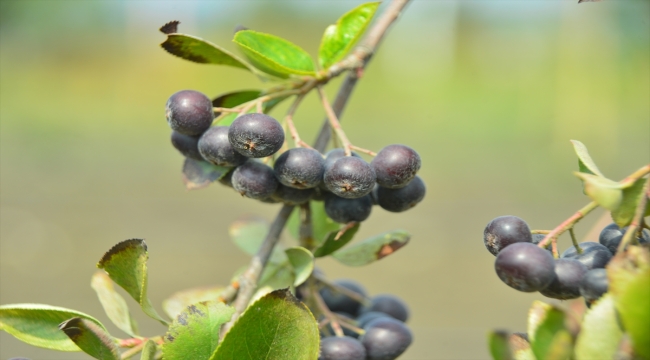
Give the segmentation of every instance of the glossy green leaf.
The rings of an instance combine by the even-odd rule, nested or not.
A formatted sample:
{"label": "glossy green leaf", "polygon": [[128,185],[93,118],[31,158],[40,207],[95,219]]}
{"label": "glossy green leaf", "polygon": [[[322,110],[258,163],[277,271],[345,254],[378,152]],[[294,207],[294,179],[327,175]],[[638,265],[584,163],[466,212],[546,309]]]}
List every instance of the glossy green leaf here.
{"label": "glossy green leaf", "polygon": [[96,292],[105,312],[110,320],[121,330],[133,337],[138,335],[137,325],[134,318],[133,320],[125,300],[115,289],[112,281],[105,272],[96,272],[93,276],[91,282],[91,286]]}
{"label": "glossy green leaf", "polygon": [[619,206],[615,209],[611,211],[612,218],[617,225],[621,228],[628,226],[632,221],[636,212],[636,208],[641,198],[645,181],[645,179],[641,178],[634,182],[633,185],[622,190],[622,200]]}
{"label": "glossy green leaf", "polygon": [[153,307],[147,295],[148,276],[147,263],[148,256],[146,243],[141,239],[130,239],[118,243],[105,253],[98,263],[97,267],[106,271],[111,279],[120,286],[139,303],[144,313],[165,325],[169,324],[162,318],[161,318]]}
{"label": "glossy green leaf", "polygon": [[307,307],[293,296],[288,289],[281,289],[268,294],[250,305],[226,335],[210,360],[256,360],[317,359],[319,351],[319,333],[317,323],[313,316]]}
{"label": "glossy green leaf", "polygon": [[319,62],[322,68],[326,69],[333,64],[343,58],[354,45],[364,32],[371,21],[380,3],[378,2],[372,2],[360,5],[348,12],[338,19],[336,23],[327,27],[321,41],[319,52]]}
{"label": "glossy green leaf", "polygon": [[285,251],[286,254],[295,274],[295,279],[293,285],[297,286],[301,284],[308,279],[312,272],[314,268],[314,257],[310,251],[302,247],[293,247],[286,250]]}
{"label": "glossy green leaf", "polygon": [[141,353],[140,360],[154,360],[157,352],[157,346],[155,342],[151,340],[147,340],[145,344]]}
{"label": "glossy green leaf", "polygon": [[583,181],[585,193],[600,206],[608,210],[613,211],[619,207],[623,199],[623,195],[622,186],[618,182],[602,177],[590,174],[578,172],[573,173]]}
{"label": "glossy green leaf", "polygon": [[563,311],[555,307],[551,306],[545,308],[546,311],[542,312],[540,321],[539,321],[534,333],[534,338],[531,342],[531,347],[536,358],[541,360],[544,359],[568,359],[572,352],[572,338],[565,326],[565,315]]}
{"label": "glossy green leaf", "polygon": [[175,319],[163,338],[162,352],[165,359],[181,359],[204,360],[208,360],[219,344],[219,334],[221,325],[229,321],[234,313],[234,308],[226,305],[218,301],[206,301],[197,303],[189,306]]}
{"label": "glossy green leaf", "polygon": [[608,293],[599,299],[586,313],[582,322],[582,326],[576,342],[575,351],[576,358],[581,359],[599,359],[597,358],[614,359],[623,334],[619,326],[612,296]]}
{"label": "glossy green leaf", "polygon": [[501,331],[493,331],[488,334],[488,341],[490,353],[494,360],[513,360],[508,341],[508,333]]}
{"label": "glossy green leaf", "polygon": [[358,230],[361,224],[357,223],[355,225],[349,228],[346,228],[344,232],[337,238],[339,232],[335,231],[330,233],[321,247],[317,248],[314,252],[314,257],[323,257],[328,255],[344,247],[347,243],[351,241]]}
{"label": "glossy green leaf", "polygon": [[103,328],[92,321],[82,318],[76,317],[65,321],[59,325],[59,329],[66,335],[83,351],[96,359],[103,360],[119,360],[120,358],[116,344],[113,338]]}
{"label": "glossy green leaf", "polygon": [[[331,232],[338,232],[341,226],[341,225],[333,221],[326,215],[324,207],[324,202],[320,201],[311,201],[310,206],[312,222],[312,228],[314,244],[317,247],[322,245]],[[300,218],[298,206],[296,207],[289,218],[287,226],[291,234],[295,239],[299,239]]]}
{"label": "glossy green leaf", "polygon": [[236,33],[233,40],[239,47],[242,52],[256,68],[266,73],[282,78],[288,78],[291,74],[302,75],[315,75],[313,62],[308,53],[296,45],[282,38],[272,35],[249,30],[243,30]]}
{"label": "glossy green leaf", "polygon": [[[232,108],[256,99],[261,96],[262,92],[261,90],[241,90],[243,91],[228,92],[230,93],[223,94],[213,99],[212,102],[213,107]],[[222,113],[215,113],[215,117]]]}
{"label": "glossy green leaf", "polygon": [[185,158],[182,170],[183,177],[183,181],[187,189],[190,190],[200,189],[206,187],[211,183],[226,175],[232,168],[218,166],[210,163],[189,158]]}
{"label": "glossy green leaf", "polygon": [[410,234],[402,230],[396,230],[373,237],[369,238],[341,249],[331,255],[340,262],[349,266],[362,266],[383,258],[395,252],[407,244],[410,239]]}
{"label": "glossy green leaf", "polygon": [[575,140],[570,140],[579,159],[579,171],[583,173],[587,173],[601,177],[605,177],[600,171],[593,160],[591,158],[585,145],[579,141]]}
{"label": "glossy green leaf", "polygon": [[74,317],[78,317],[90,320],[103,328],[103,325],[96,319],[86,314],[77,311],[64,308],[41,304],[9,304],[0,306],[0,329],[8,333],[21,341],[34,346],[62,351],[82,351],[79,347],[62,332],[58,328],[59,324]]}
{"label": "glossy green leaf", "polygon": [[190,305],[203,301],[218,300],[219,297],[224,289],[223,287],[215,286],[207,286],[205,287],[199,287],[182,290],[175,293],[163,301],[162,305],[163,309],[168,316],[173,319],[175,318]]}
{"label": "glossy green leaf", "polygon": [[[246,253],[252,256],[256,254],[269,230],[269,225],[264,219],[252,217],[248,217],[234,222],[229,226],[229,234],[232,241],[242,250]],[[271,255],[270,261],[276,263],[286,262],[287,258],[282,247],[279,243],[275,247]]]}

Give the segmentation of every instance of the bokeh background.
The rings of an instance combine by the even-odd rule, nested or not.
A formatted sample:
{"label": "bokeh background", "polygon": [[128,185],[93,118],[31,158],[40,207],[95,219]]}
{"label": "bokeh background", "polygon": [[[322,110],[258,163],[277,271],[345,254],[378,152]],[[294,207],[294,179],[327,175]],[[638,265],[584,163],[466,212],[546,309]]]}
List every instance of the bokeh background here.
{"label": "bokeh background", "polygon": [[[588,202],[572,172],[578,167],[569,139],[582,140],[604,173],[617,180],[650,161],[650,2],[638,0],[577,4],[576,0],[548,1],[436,1],[413,1],[389,33],[358,86],[342,120],[353,143],[376,150],[390,143],[406,143],[421,152],[427,198],[409,213],[393,214],[377,208],[361,228],[359,238],[399,227],[412,232],[412,242],[396,254],[364,268],[349,268],[329,259],[317,263],[330,278],[353,278],[363,283],[371,294],[395,293],[410,303],[415,341],[402,359],[487,359],[486,334],[493,327],[525,332],[526,312],[532,301],[543,296],[516,292],[500,282],[493,270],[493,259],[482,243],[483,226],[497,215],[514,214],[526,219],[533,229],[550,229]],[[186,192],[181,181],[182,158],[171,146],[163,109],[167,97],[180,89],[196,89],[212,96],[233,90],[265,87],[253,75],[237,69],[190,63],[167,54],[158,46],[165,38],[157,29],[169,20],[181,20],[180,31],[204,38],[236,51],[230,40],[236,24],[288,38],[315,55],[323,29],[360,1],[0,1],[0,303],[36,302],[72,308],[97,316],[115,336],[125,336],[108,321],[88,283],[98,260],[112,245],[127,238],[144,237],[149,247],[150,297],[157,306],[172,292],[188,287],[228,283],[232,273],[249,259],[228,240],[227,225],[246,214],[258,214],[270,220],[279,207],[244,199],[230,189],[217,184],[198,191]],[[4,333],[0,335],[0,359],[23,355],[33,359],[86,359],[82,353],[62,353],[32,348]],[[312,139],[324,115],[313,95],[296,114],[297,127],[306,140]],[[128,299],[145,335],[159,334],[164,328],[142,315],[134,301]],[[585,236],[602,212],[581,222],[576,234]],[[328,90],[332,98],[340,81],[333,81]],[[280,118],[287,104],[272,113]],[[562,237],[560,248],[568,247],[569,240]]]}

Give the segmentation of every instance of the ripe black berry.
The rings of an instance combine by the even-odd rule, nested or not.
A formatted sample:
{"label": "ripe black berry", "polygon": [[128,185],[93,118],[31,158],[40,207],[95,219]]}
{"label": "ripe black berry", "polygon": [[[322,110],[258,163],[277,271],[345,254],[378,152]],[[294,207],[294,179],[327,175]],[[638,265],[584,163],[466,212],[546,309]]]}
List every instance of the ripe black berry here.
{"label": "ripe black berry", "polygon": [[321,154],[317,150],[306,148],[294,148],[285,152],[277,158],[274,165],[274,169],[276,176],[281,183],[287,186],[300,189],[313,188],[317,186],[322,180],[325,169],[324,164],[324,160]]}
{"label": "ripe black berry", "polygon": [[555,259],[555,267],[554,271],[555,275],[552,282],[545,288],[539,291],[541,294],[551,298],[559,299],[563,300],[576,298],[580,296],[579,286],[582,282],[584,277],[588,270],[582,263],[574,259],[561,259]]}
{"label": "ripe black berry", "polygon": [[[353,317],[356,316],[361,306],[361,303],[354,299],[346,295],[329,288],[330,287],[325,287],[320,290],[320,294],[330,310],[336,312],[344,312],[349,314]],[[341,279],[334,281],[335,284],[354,292],[365,298],[366,296],[366,290],[358,283],[356,281],[344,279]]]}
{"label": "ripe black berry", "polygon": [[366,332],[360,339],[366,350],[368,360],[390,360],[395,359],[405,351],[411,343],[413,339],[411,332],[405,324],[399,321],[391,318],[378,318],[368,323],[364,329]]}
{"label": "ripe black berry", "polygon": [[365,311],[367,312],[362,312],[357,319],[357,325],[358,327],[363,328],[371,321],[375,319],[380,318],[387,317],[392,318],[391,316],[383,312],[375,311]]}
{"label": "ripe black berry", "polygon": [[574,245],[572,246],[562,253],[561,258],[573,259],[577,260],[586,266],[587,270],[598,268],[604,268],[612,257],[612,253],[602,244],[594,242],[585,242],[578,244],[583,252],[579,255]]}
{"label": "ripe black berry", "polygon": [[198,147],[200,153],[204,159],[216,165],[220,166],[231,167],[238,166],[246,162],[247,158],[234,150],[228,139],[228,135],[229,127],[225,126],[215,126],[217,127],[212,127],[205,131],[199,140]]}
{"label": "ripe black berry", "polygon": [[[603,228],[599,236],[599,243],[605,246],[609,249],[612,254],[616,254],[619,245],[625,233],[627,228],[622,229],[613,223]],[[644,229],[641,237],[637,237],[637,241],[642,244],[645,243],[650,243],[650,233]]]}
{"label": "ripe black berry", "polygon": [[246,162],[235,169],[232,176],[232,183],[235,190],[244,196],[255,199],[264,199],[268,198],[273,194],[277,187],[278,183],[275,177],[272,169],[268,166],[260,162],[251,159]]}
{"label": "ripe black berry", "polygon": [[509,245],[520,242],[532,242],[532,237],[530,229],[525,221],[519,217],[507,215],[509,216],[501,216],[494,219],[487,224],[484,230],[484,243],[487,249],[495,256],[502,250]]}
{"label": "ripe black berry", "polygon": [[354,199],[348,199],[342,198],[330,193],[326,193],[324,204],[326,215],[338,223],[361,222],[368,218],[372,209],[372,202],[369,195]]}
{"label": "ripe black berry", "polygon": [[588,304],[592,303],[598,299],[604,294],[608,291],[608,281],[607,274],[605,269],[593,269],[586,273],[580,286],[580,294],[584,297]]}
{"label": "ripe black berry", "polygon": [[[340,148],[336,148],[329,151],[325,154],[325,159],[324,163],[326,168],[332,165],[334,162],[340,158],[345,157],[345,153],[344,149]],[[361,156],[355,152],[351,152],[351,156],[359,158],[361,158]]]}
{"label": "ripe black berry", "polygon": [[414,150],[408,146],[397,144],[393,144],[385,147],[379,151],[372,161],[371,164],[376,173],[377,179],[377,183],[384,188],[400,188],[406,186],[415,176],[421,166],[421,160],[419,154]]}
{"label": "ripe black berry", "polygon": [[328,337],[321,340],[320,348],[321,350],[319,360],[366,360],[366,351],[364,346],[357,340],[351,337],[345,336],[343,337]]}
{"label": "ripe black berry", "polygon": [[272,155],[280,149],[284,141],[284,132],[279,122],[273,118],[267,115],[259,113],[248,113],[240,116],[234,120],[230,127],[228,136],[230,142],[235,150],[247,157],[254,158],[259,158]]}
{"label": "ripe black berry", "polygon": [[377,202],[379,206],[388,211],[395,212],[402,212],[408,210],[416,205],[423,200],[426,192],[426,188],[422,180],[419,176],[415,176],[406,186],[395,189],[391,189],[380,186],[378,186],[377,193]]}
{"label": "ripe black berry", "polygon": [[201,134],[210,127],[214,117],[212,102],[208,97],[201,93],[193,90],[182,90],[172,95],[168,100],[166,104],[166,116],[168,123],[173,130],[186,135],[196,136]]}
{"label": "ripe black berry", "polygon": [[199,138],[194,136],[185,135],[172,130],[171,139],[172,145],[185,157],[197,160],[204,160],[200,153],[198,149],[198,144]]}
{"label": "ripe black berry", "polygon": [[330,166],[326,168],[323,180],[328,190],[341,197],[350,199],[355,198],[359,198],[370,193],[375,183],[376,176],[374,171],[370,165],[363,159],[350,156],[346,156],[338,159]]}
{"label": "ripe black berry", "polygon": [[311,200],[316,193],[314,189],[298,189],[289,187],[282,184],[279,184],[276,190],[272,195],[271,198],[285,204],[294,206],[303,204]]}
{"label": "ripe black berry", "polygon": [[371,299],[371,303],[369,307],[362,309],[363,313],[370,312],[381,312],[386,314],[394,318],[403,322],[407,321],[409,313],[408,308],[405,302],[399,298],[393,295],[387,294],[384,294],[375,296]]}
{"label": "ripe black berry", "polygon": [[555,265],[553,257],[549,252],[531,243],[525,242],[520,242],[508,246],[499,252],[495,261],[495,269],[497,274],[502,281],[514,289],[524,292],[532,292],[541,290],[548,286],[553,280],[555,276],[554,267]]}

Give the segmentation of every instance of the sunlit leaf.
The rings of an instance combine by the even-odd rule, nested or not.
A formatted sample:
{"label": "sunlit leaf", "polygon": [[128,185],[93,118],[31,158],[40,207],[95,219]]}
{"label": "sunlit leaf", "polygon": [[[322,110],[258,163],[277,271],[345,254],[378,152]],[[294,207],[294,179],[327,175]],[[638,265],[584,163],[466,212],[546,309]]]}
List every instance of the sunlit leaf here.
{"label": "sunlit leaf", "polygon": [[627,226],[633,221],[637,206],[641,198],[645,181],[645,179],[641,178],[634,182],[633,185],[622,190],[622,200],[619,206],[615,209],[611,211],[612,218],[619,227],[622,228]]}
{"label": "sunlit leaf", "polygon": [[565,315],[563,311],[555,307],[551,306],[543,313],[541,320],[536,328],[534,337],[531,341],[531,347],[537,359],[568,359],[572,352],[572,338],[565,326]]}
{"label": "sunlit leaf", "polygon": [[620,205],[623,199],[623,195],[622,186],[618,182],[602,177],[590,174],[578,172],[573,173],[582,180],[583,180],[585,193],[600,206],[611,211],[615,211]]}
{"label": "sunlit leaf", "polygon": [[182,171],[183,177],[183,181],[187,189],[190,190],[200,189],[206,187],[211,183],[226,175],[232,168],[218,166],[210,163],[189,158],[186,158],[184,162]]}
{"label": "sunlit leaf", "polygon": [[298,286],[308,279],[312,272],[314,268],[314,257],[310,251],[302,247],[293,247],[286,250],[285,251],[286,254],[295,274],[295,280],[293,284],[294,286]]}
{"label": "sunlit leaf", "polygon": [[581,330],[576,341],[575,354],[578,359],[596,359],[600,358],[609,359],[614,359],[623,334],[619,326],[612,296],[608,292],[595,303],[591,307],[586,313],[583,320]]}
{"label": "sunlit leaf", "polygon": [[[269,230],[269,225],[264,219],[252,217],[248,217],[236,221],[231,224],[228,231],[231,239],[238,247],[246,253],[252,256],[255,255],[263,242]],[[270,261],[276,263],[286,262],[287,258],[283,248],[280,244],[275,246],[271,255]]]}
{"label": "sunlit leaf", "polygon": [[257,300],[266,295],[276,290],[288,288],[295,283],[295,271],[287,259],[286,261],[279,263],[268,262],[260,278],[257,290],[252,298],[252,301]]}
{"label": "sunlit leaf", "polygon": [[513,359],[508,342],[508,333],[501,331],[493,331],[488,334],[488,341],[490,353],[494,360],[511,360]]}
{"label": "sunlit leaf", "polygon": [[213,300],[217,300],[221,294],[224,288],[216,286],[199,287],[182,290],[175,293],[163,301],[162,306],[164,311],[170,318],[174,319],[184,310],[190,305],[195,304],[199,302]]}
{"label": "sunlit leaf", "polygon": [[410,239],[410,234],[402,230],[395,230],[373,237],[369,238],[357,243],[348,246],[333,253],[332,256],[340,262],[349,266],[362,266],[383,258],[395,252],[407,244]]}
{"label": "sunlit leaf", "polygon": [[65,321],[59,325],[59,329],[66,335],[83,351],[96,359],[103,360],[119,360],[120,358],[118,350],[114,340],[106,331],[105,329],[94,322],[83,318],[76,317]]}
{"label": "sunlit leaf", "polygon": [[[328,255],[338,250],[343,247],[352,240],[359,228],[361,224],[357,223],[355,225],[349,228],[346,228],[344,232],[340,236],[338,231],[330,232],[325,241],[321,247],[317,248],[314,252],[314,257],[323,257]],[[339,237],[337,240],[337,235]]]}
{"label": "sunlit leaf", "polygon": [[96,293],[109,319],[121,330],[134,337],[138,335],[137,325],[134,319],[132,318],[125,300],[115,289],[112,281],[105,272],[96,272],[93,276],[91,282],[91,286]]}
{"label": "sunlit leaf", "polygon": [[157,346],[155,342],[151,340],[147,340],[142,350],[140,360],[154,360],[156,355],[157,349],[158,351]]}
{"label": "sunlit leaf", "polygon": [[[331,232],[338,232],[341,226],[341,225],[330,219],[326,214],[324,208],[324,202],[320,201],[310,201],[310,206],[312,225],[313,238],[315,247],[321,246]],[[296,206],[289,219],[287,225],[288,230],[295,239],[299,239],[300,217],[300,209]]]}
{"label": "sunlit leaf", "polygon": [[600,171],[593,160],[591,158],[585,145],[579,141],[575,140],[570,140],[579,159],[579,171],[583,173],[587,173],[601,177],[605,177]]}
{"label": "sunlit leaf", "polygon": [[[213,107],[232,108],[242,104],[256,99],[261,96],[262,92],[261,90],[241,90],[243,91],[228,92],[230,93],[223,94],[213,99],[212,102]],[[215,113],[215,116],[218,116],[222,113]]]}

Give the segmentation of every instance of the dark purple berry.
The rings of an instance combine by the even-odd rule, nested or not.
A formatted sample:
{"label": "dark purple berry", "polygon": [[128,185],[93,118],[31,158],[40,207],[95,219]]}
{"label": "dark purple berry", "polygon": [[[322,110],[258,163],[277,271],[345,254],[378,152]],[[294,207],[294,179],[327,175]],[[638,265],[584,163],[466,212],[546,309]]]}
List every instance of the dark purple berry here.
{"label": "dark purple berry", "polygon": [[236,168],[233,173],[232,178],[233,188],[242,195],[250,198],[263,200],[270,197],[277,189],[278,183],[274,175],[272,168],[260,162],[253,160],[249,160]]}
{"label": "dark purple berry", "polygon": [[218,166],[231,167],[238,166],[246,162],[247,158],[234,150],[228,139],[229,126],[217,126],[216,127],[212,127],[205,131],[199,140],[198,144],[198,148],[203,158],[208,161]]}
{"label": "dark purple berry", "polygon": [[403,322],[407,321],[409,314],[408,308],[405,302],[396,296],[388,294],[374,296],[371,300],[371,304],[367,307],[363,308],[362,313],[370,312],[381,312]]}
{"label": "dark purple berry", "polygon": [[415,176],[421,166],[421,160],[419,154],[414,150],[408,146],[397,144],[393,144],[385,147],[379,151],[372,161],[371,164],[376,173],[377,179],[377,183],[384,188],[400,188],[406,186]]}
{"label": "dark purple berry", "polygon": [[327,337],[321,340],[320,348],[321,350],[318,360],[366,360],[366,351],[364,346],[357,340],[347,336],[342,337]]}
{"label": "dark purple berry", "polygon": [[402,212],[410,209],[423,200],[426,192],[426,188],[422,180],[418,175],[405,186],[395,189],[391,189],[378,186],[377,193],[377,202],[379,206],[388,211],[395,212]]}
{"label": "dark purple berry", "polygon": [[[349,314],[353,317],[356,316],[361,306],[361,303],[351,297],[328,287],[324,287],[319,291],[325,303],[331,311],[338,312],[344,312]],[[358,282],[351,280],[341,279],[333,282],[337,285],[356,293],[362,297],[366,297],[366,291]]]}
{"label": "dark purple berry", "polygon": [[604,268],[612,257],[612,253],[602,244],[594,242],[584,242],[579,244],[582,251],[579,255],[574,245],[572,246],[562,253],[561,258],[573,259],[577,260],[586,266],[587,270],[598,268]]}
{"label": "dark purple berry", "polygon": [[502,281],[514,289],[524,292],[531,292],[538,291],[547,287],[553,280],[555,276],[554,268],[555,264],[553,257],[549,252],[529,242],[520,242],[508,246],[499,252],[495,261],[495,269],[497,274]]}
{"label": "dark purple berry", "polygon": [[166,104],[166,118],[172,130],[186,135],[195,136],[199,135],[209,128],[212,123],[214,116],[212,103],[210,99],[202,93],[192,90],[182,90],[172,95],[168,100]]}
{"label": "dark purple berry", "polygon": [[276,190],[271,197],[272,199],[276,200],[285,204],[294,206],[299,205],[306,203],[313,198],[316,193],[314,189],[298,189],[289,187],[282,184],[279,184]]}
{"label": "dark purple berry", "polygon": [[326,215],[336,222],[340,223],[361,222],[368,218],[372,209],[372,202],[369,195],[354,199],[348,199],[342,198],[328,192],[325,196],[324,204]]}
{"label": "dark purple berry", "polygon": [[[325,168],[327,168],[333,164],[334,162],[340,158],[345,157],[345,153],[344,149],[340,148],[335,148],[326,153],[325,156],[324,164]],[[355,152],[351,152],[351,156],[359,158],[361,158],[361,156]]]}
{"label": "dark purple berry", "polygon": [[376,176],[374,170],[365,160],[351,156],[347,156],[338,159],[330,166],[325,171],[323,180],[328,190],[341,197],[350,199],[355,198],[359,198],[370,193],[375,183]]}
{"label": "dark purple berry", "polygon": [[487,224],[484,230],[484,243],[487,249],[495,256],[502,250],[509,245],[520,242],[532,243],[532,237],[530,229],[525,221],[519,217],[507,215],[509,216],[501,216],[494,219]]}
{"label": "dark purple berry", "polygon": [[185,157],[193,159],[202,161],[204,160],[200,153],[198,149],[198,145],[199,137],[186,135],[173,131],[171,135],[171,141],[173,146]]}
{"label": "dark purple berry", "polygon": [[[614,223],[604,227],[599,236],[599,243],[605,246],[609,249],[612,254],[616,254],[619,245],[628,227],[622,229]],[[638,242],[642,244],[646,243],[650,243],[650,233],[644,229],[641,236],[636,238]]]}
{"label": "dark purple berry", "polygon": [[598,299],[604,294],[608,291],[608,280],[607,273],[605,269],[593,269],[586,273],[580,286],[580,294],[584,297],[588,304],[592,303]]}
{"label": "dark purple berry", "polygon": [[325,169],[324,166],[324,160],[321,154],[317,151],[313,149],[303,148],[294,148],[285,152],[277,158],[274,165],[274,169],[276,176],[281,183],[292,188],[302,189],[313,188],[317,186],[322,180]]}
{"label": "dark purple berry", "polygon": [[278,121],[267,115],[259,113],[249,113],[237,117],[230,126],[228,137],[230,142],[235,150],[245,156],[251,158],[259,158],[269,156],[275,153],[281,148],[284,141],[284,132],[282,127]]}
{"label": "dark purple berry", "polygon": [[361,328],[363,328],[371,321],[375,319],[384,317],[388,317],[392,318],[391,316],[383,312],[375,311],[365,311],[367,312],[362,312],[357,319],[357,326]]}
{"label": "dark purple berry", "polygon": [[555,275],[552,282],[545,288],[539,291],[541,294],[548,297],[562,300],[573,299],[580,296],[579,288],[582,282],[584,277],[588,270],[582,263],[574,259],[561,259],[555,259],[555,267],[554,271]]}
{"label": "dark purple berry", "polygon": [[408,347],[412,343],[413,337],[411,332],[405,324],[397,320],[390,318],[378,318],[368,323],[364,329],[366,331],[360,340],[366,349],[368,360],[391,360],[395,359],[403,353]]}

